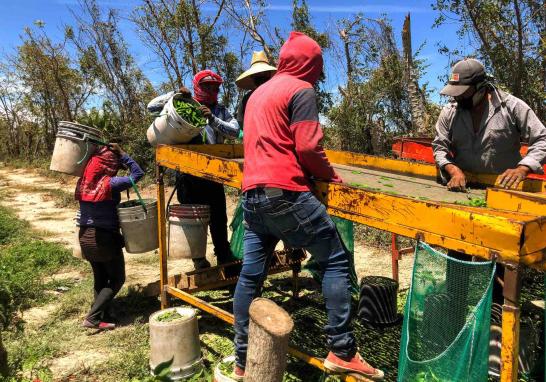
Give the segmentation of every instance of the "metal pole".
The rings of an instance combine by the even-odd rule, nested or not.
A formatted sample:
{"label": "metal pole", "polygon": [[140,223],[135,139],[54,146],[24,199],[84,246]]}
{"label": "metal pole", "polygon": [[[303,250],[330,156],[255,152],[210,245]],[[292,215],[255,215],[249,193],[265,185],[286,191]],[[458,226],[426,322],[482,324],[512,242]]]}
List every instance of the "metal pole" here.
{"label": "metal pole", "polygon": [[397,236],[395,233],[391,233],[391,250],[392,272],[392,277],[397,283],[399,280],[399,261],[400,255],[397,243]]}
{"label": "metal pole", "polygon": [[157,165],[156,170],[157,195],[158,205],[158,225],[159,247],[160,269],[160,287],[161,309],[166,309],[169,305],[168,296],[166,292],[166,288],[168,284],[168,269],[167,262],[166,239],[165,199],[164,176],[164,170],[161,166]]}
{"label": "metal pole", "polygon": [[518,378],[518,369],[519,363],[518,359],[519,349],[520,321],[520,310],[521,278],[520,265],[508,263],[505,268],[503,295],[504,295],[504,301],[502,317],[502,336],[501,359],[501,382],[517,382]]}

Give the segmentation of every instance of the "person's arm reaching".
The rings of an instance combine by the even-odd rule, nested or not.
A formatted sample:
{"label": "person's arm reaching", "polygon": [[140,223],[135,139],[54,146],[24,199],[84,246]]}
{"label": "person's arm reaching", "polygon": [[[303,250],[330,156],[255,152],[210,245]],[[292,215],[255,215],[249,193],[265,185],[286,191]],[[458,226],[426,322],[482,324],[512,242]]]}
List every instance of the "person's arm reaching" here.
{"label": "person's arm reaching", "polygon": [[311,175],[315,178],[332,182],[341,183],[342,181],[329,162],[321,144],[323,134],[320,126],[315,91],[311,88],[298,91],[292,98],[289,105],[290,117],[290,128],[294,138],[296,155],[301,166]]}
{"label": "person's arm reaching", "polygon": [[210,109],[202,104],[201,109],[204,116],[208,119],[208,123],[210,127],[217,131],[226,137],[231,138],[238,138],[240,131],[240,127],[236,119],[226,110],[224,110],[224,119],[221,119],[213,115]]}
{"label": "person's arm reaching", "polygon": [[522,141],[527,141],[529,145],[527,154],[517,165],[528,167],[532,172],[540,174],[544,173],[543,165],[546,159],[546,128],[529,106],[522,101],[516,103],[514,112],[521,135]]}
{"label": "person's arm reaching", "polygon": [[466,191],[466,179],[463,171],[456,165],[452,159],[451,149],[450,126],[450,119],[448,116],[449,108],[443,108],[438,118],[438,120],[435,126],[436,134],[432,144],[435,161],[438,167],[449,175],[449,179],[447,184],[447,188],[452,191]]}
{"label": "person's arm reaching", "polygon": [[113,146],[113,150],[117,152],[120,156],[120,163],[128,168],[130,174],[129,176],[113,177],[111,178],[110,183],[112,191],[120,192],[130,188],[132,185],[131,179],[136,183],[144,176],[144,172],[138,164],[124,152],[121,149],[117,144],[110,144]]}
{"label": "person's arm reaching", "polygon": [[543,164],[546,157],[546,129],[530,107],[523,101],[517,99],[511,112],[515,117],[517,126],[520,132],[520,140],[530,143],[527,154],[519,163],[516,168],[508,169],[500,175],[499,184],[505,188],[516,188],[531,172],[540,174],[544,174]]}

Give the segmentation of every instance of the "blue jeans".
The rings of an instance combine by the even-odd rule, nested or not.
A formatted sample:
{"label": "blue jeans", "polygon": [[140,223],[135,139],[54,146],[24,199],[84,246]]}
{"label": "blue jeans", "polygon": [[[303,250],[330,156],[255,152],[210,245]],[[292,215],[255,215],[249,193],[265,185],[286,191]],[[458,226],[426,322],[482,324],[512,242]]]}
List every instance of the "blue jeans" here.
{"label": "blue jeans", "polygon": [[235,338],[236,362],[239,367],[245,368],[248,339],[249,307],[253,299],[260,295],[275,245],[281,240],[290,247],[303,248],[313,255],[324,273],[322,287],[328,318],[328,322],[325,329],[329,349],[339,357],[352,357],[356,351],[354,335],[350,328],[351,300],[349,274],[349,256],[341,242],[334,223],[327,213],[324,205],[309,192],[280,191],[266,195],[265,189],[261,188],[245,192],[243,203],[245,225],[243,265],[235,291],[233,306],[235,321]]}

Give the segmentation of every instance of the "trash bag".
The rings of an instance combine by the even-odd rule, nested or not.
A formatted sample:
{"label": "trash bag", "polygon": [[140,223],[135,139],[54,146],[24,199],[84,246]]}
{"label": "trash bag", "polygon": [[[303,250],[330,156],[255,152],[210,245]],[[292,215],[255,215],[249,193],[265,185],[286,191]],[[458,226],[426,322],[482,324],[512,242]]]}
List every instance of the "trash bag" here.
{"label": "trash bag", "polygon": [[433,249],[420,241],[416,247],[411,286],[406,303],[399,359],[398,381],[409,382],[441,381],[445,382],[488,381],[488,372],[489,342],[493,283],[495,271],[495,263],[490,261],[476,262],[464,261],[449,257]]}

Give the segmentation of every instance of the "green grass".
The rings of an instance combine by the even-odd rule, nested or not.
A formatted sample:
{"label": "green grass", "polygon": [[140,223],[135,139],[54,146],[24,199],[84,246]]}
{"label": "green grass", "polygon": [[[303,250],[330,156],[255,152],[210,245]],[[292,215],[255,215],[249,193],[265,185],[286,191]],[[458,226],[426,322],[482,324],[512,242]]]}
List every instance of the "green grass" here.
{"label": "green grass", "polygon": [[0,272],[1,276],[0,281],[0,327],[9,327],[14,321],[15,315],[23,309],[27,308],[44,297],[44,292],[42,278],[45,276],[77,262],[65,248],[58,244],[43,241],[35,236],[29,225],[19,220],[12,210],[0,206]]}
{"label": "green grass", "polygon": [[3,340],[8,351],[9,359],[9,369],[12,376],[8,381],[23,381],[27,378],[33,378],[37,377],[44,380],[50,376],[45,360],[57,353],[59,348],[59,336],[66,334],[66,329],[60,330],[55,333],[49,331],[28,333],[25,329],[25,323],[20,313],[29,307],[39,306],[52,301],[52,292],[60,286],[60,282],[44,282],[45,278],[66,268],[78,268],[81,262],[73,258],[67,249],[58,244],[44,241],[37,237],[36,232],[32,231],[27,223],[18,219],[13,211],[5,207],[0,206],[0,275],[0,328],[3,328]]}
{"label": "green grass", "polygon": [[6,245],[9,241],[21,236],[25,232],[29,231],[29,225],[27,222],[17,219],[13,211],[3,207],[0,207],[0,245]]}

